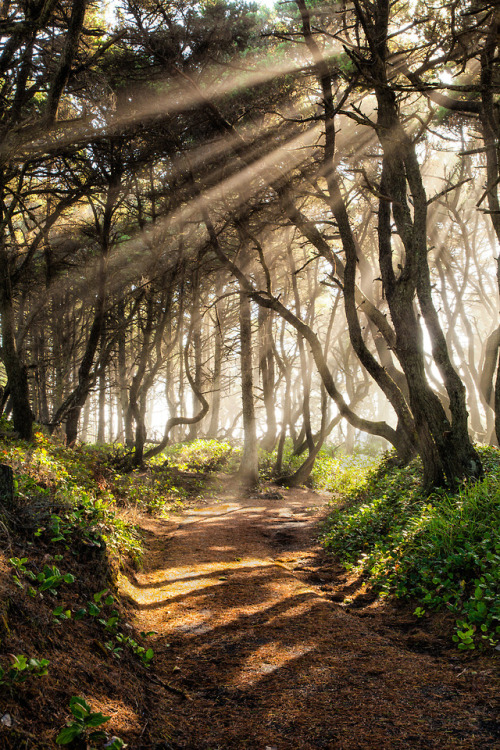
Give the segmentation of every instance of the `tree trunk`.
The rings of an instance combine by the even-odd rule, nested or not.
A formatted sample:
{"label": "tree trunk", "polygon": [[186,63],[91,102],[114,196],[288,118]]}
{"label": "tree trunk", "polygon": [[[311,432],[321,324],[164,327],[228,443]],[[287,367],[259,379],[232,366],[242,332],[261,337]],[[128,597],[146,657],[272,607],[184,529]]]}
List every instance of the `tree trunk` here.
{"label": "tree trunk", "polygon": [[[373,77],[378,107],[377,133],[383,152],[378,218],[379,260],[383,284],[397,336],[396,351],[408,382],[411,409],[415,419],[424,469],[424,481],[428,489],[445,484],[454,487],[458,479],[476,478],[482,475],[481,461],[469,438],[464,385],[451,362],[445,339],[432,298],[427,246],[427,199],[413,142],[404,130],[400,121],[394,92],[390,89],[386,73],[388,1],[378,0],[369,43],[377,50],[376,64],[369,74]],[[447,418],[439,399],[429,386],[426,378],[422,331],[414,309],[415,291],[431,341],[433,357],[442,377],[450,401],[451,423]],[[393,266],[391,207],[395,225],[405,251],[405,264],[397,276]],[[412,210],[407,199],[411,195]]]}
{"label": "tree trunk", "polygon": [[120,415],[119,421],[122,425],[120,439],[124,441],[127,447],[132,447],[134,441],[132,421],[132,415],[128,408],[129,398],[127,383],[126,339],[125,318],[125,305],[123,299],[120,299],[117,305],[119,331],[118,342],[118,372]]}
{"label": "tree trunk", "polygon": [[[160,454],[168,444],[171,432],[176,426],[185,425],[190,425],[201,421],[206,415],[209,409],[209,404],[203,393],[200,391],[196,393],[197,398],[201,405],[200,411],[192,417],[175,416],[169,418],[166,424],[163,437],[159,444],[145,453],[144,457],[148,459]],[[196,385],[194,379],[191,375],[188,364],[189,352],[188,353],[191,337],[191,331],[184,348],[183,357],[185,365],[185,371],[187,379],[194,392]]]}
{"label": "tree trunk", "polygon": [[241,379],[244,435],[244,442],[242,455],[238,473],[245,488],[251,489],[257,486],[259,481],[257,440],[253,390],[252,334],[251,327],[251,307],[249,298],[240,284],[239,307]]}
{"label": "tree trunk", "polygon": [[[498,136],[500,122],[497,103],[495,99],[496,88],[494,62],[496,56],[498,60],[497,48],[499,39],[500,19],[498,12],[491,13],[491,23],[481,55],[481,97],[480,120],[484,138],[486,157],[486,173],[488,189],[487,194],[489,213],[497,241],[497,249],[500,244],[500,201],[499,194],[500,172],[500,146]],[[496,374],[494,396],[495,418],[495,430],[497,441],[500,445],[500,358],[495,358],[498,363]],[[500,255],[497,259],[497,282],[500,291]]]}
{"label": "tree trunk", "polygon": [[221,394],[221,382],[222,364],[223,344],[222,333],[220,329],[220,316],[217,315],[217,323],[214,333],[215,340],[214,347],[214,362],[212,382],[212,401],[211,406],[210,421],[207,433],[207,438],[216,438],[218,434],[220,414]]}
{"label": "tree trunk", "polygon": [[46,346],[45,343],[45,336],[43,327],[41,327],[36,338],[36,361],[37,363],[36,378],[38,394],[38,407],[39,421],[43,424],[49,423],[49,412],[47,388]]}
{"label": "tree trunk", "polygon": [[105,417],[106,395],[106,381],[105,372],[101,372],[98,381],[99,385],[98,390],[98,420],[97,443],[101,444],[105,443],[105,436],[106,422]]}
{"label": "tree trunk", "polygon": [[3,245],[0,249],[0,309],[2,340],[2,358],[7,373],[14,428],[21,439],[31,441],[33,436],[33,417],[30,402],[27,370],[22,361],[16,345],[14,312],[10,276],[8,255]]}
{"label": "tree trunk", "polygon": [[82,442],[87,443],[89,440],[89,431],[90,413],[91,399],[87,398],[84,405],[83,412],[82,424],[81,429],[81,438]]}
{"label": "tree trunk", "polygon": [[131,385],[129,395],[129,411],[135,422],[134,457],[133,461],[134,465],[139,466],[143,463],[144,447],[147,435],[145,416],[145,396],[141,389],[147,366],[150,353],[150,343],[153,330],[154,314],[154,300],[153,291],[150,287],[147,292],[146,297],[146,302],[145,321],[141,326],[143,333],[143,338],[136,370]]}
{"label": "tree trunk", "polygon": [[494,399],[495,407],[495,431],[497,442],[500,446],[500,360],[497,369],[497,373],[495,385]]}
{"label": "tree trunk", "polygon": [[[299,333],[297,339],[297,344],[299,352],[303,397],[302,413],[303,421],[303,428],[309,452],[314,451],[314,442],[312,434],[310,408],[311,373],[308,360],[305,349],[303,336]],[[287,254],[294,297],[295,307],[295,313],[298,318],[301,318],[301,308],[297,282],[296,268],[290,245]],[[301,434],[297,441],[302,442],[302,436]]]}
{"label": "tree trunk", "polygon": [[291,406],[290,390],[291,392],[290,375],[287,373],[284,374],[285,382],[285,387],[284,402],[282,422],[278,443],[276,460],[274,468],[274,472],[279,477],[282,473],[283,455],[286,438],[288,424],[290,420]]}
{"label": "tree trunk", "polygon": [[[199,280],[197,271],[194,283],[192,303],[192,329],[194,364],[194,374],[195,390],[192,391],[193,407],[193,414],[196,408],[198,399],[196,394],[202,390],[202,341],[201,316],[199,294]],[[197,439],[199,423],[191,423],[187,438],[190,441]]]}
{"label": "tree trunk", "polygon": [[300,467],[290,476],[278,478],[277,483],[285,484],[290,487],[294,487],[302,485],[306,483],[310,476],[317,456],[323,445],[326,435],[327,407],[328,399],[326,391],[324,387],[321,388],[321,425],[317,439],[312,449],[310,449],[307,457]]}
{"label": "tree trunk", "polygon": [[92,385],[92,377],[91,373],[95,355],[102,337],[105,316],[104,307],[104,296],[100,296],[94,316],[85,351],[78,372],[78,384],[72,393],[58,411],[53,420],[54,425],[58,424],[66,413],[66,442],[68,446],[73,446],[76,442],[78,435],[78,424],[81,410],[85,403]]}
{"label": "tree trunk", "polygon": [[273,320],[272,311],[259,307],[258,316],[259,346],[259,365],[262,381],[263,396],[266,415],[266,424],[267,428],[266,433],[261,441],[261,447],[268,452],[272,452],[276,441],[277,426],[275,408],[275,377],[274,358],[272,346],[272,326]]}
{"label": "tree trunk", "polygon": [[99,260],[99,273],[97,283],[97,290],[94,314],[85,349],[78,371],[78,382],[77,386],[58,410],[53,420],[53,426],[57,425],[66,414],[66,443],[71,446],[75,444],[78,436],[78,424],[81,410],[86,400],[93,381],[92,369],[99,343],[103,341],[106,313],[108,257],[112,239],[111,233],[114,210],[121,191],[121,176],[119,171],[120,167],[115,165],[112,169],[107,188],[105,204],[101,223],[96,217],[96,229],[100,237],[101,245],[101,254]]}

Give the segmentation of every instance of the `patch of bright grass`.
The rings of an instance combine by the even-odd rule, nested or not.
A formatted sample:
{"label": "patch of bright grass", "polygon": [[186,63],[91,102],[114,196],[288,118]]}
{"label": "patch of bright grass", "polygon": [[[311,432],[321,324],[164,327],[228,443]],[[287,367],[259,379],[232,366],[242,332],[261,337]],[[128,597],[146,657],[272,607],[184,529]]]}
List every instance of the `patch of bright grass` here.
{"label": "patch of bright grass", "polygon": [[188,443],[182,443],[169,447],[162,455],[168,462],[169,466],[176,466],[179,470],[200,472],[205,473],[222,470],[227,466],[234,450],[233,446],[229,443],[212,439],[198,439]]}
{"label": "patch of bright grass", "polygon": [[361,453],[355,453],[348,455],[338,453],[331,455],[326,450],[319,453],[312,471],[311,478],[313,488],[338,494],[352,493],[361,491],[366,484],[369,473],[378,463],[378,459],[372,456]]}
{"label": "patch of bright grass", "polygon": [[[363,487],[369,473],[378,463],[378,458],[362,453],[356,453],[349,455],[338,453],[332,454],[331,450],[325,447],[318,454],[308,483],[315,489],[340,494],[359,492]],[[305,459],[306,453],[299,456],[294,455],[292,441],[287,441],[283,455],[282,476],[291,475],[298,469]],[[275,478],[275,466],[277,455],[277,451],[270,453],[260,450],[259,455],[259,467],[261,479],[265,481],[269,481]]]}
{"label": "patch of bright grass", "polygon": [[500,639],[500,451],[490,447],[479,448],[484,462],[485,478],[477,483],[466,485],[456,494],[441,492],[426,497],[421,490],[421,465],[417,459],[404,469],[382,467],[371,473],[363,491],[346,494],[329,518],[324,535],[324,545],[337,555],[344,564],[364,573],[374,588],[384,595],[417,600],[420,612],[446,608],[456,615],[456,631],[453,638],[460,649],[467,650],[482,646],[497,646]]}

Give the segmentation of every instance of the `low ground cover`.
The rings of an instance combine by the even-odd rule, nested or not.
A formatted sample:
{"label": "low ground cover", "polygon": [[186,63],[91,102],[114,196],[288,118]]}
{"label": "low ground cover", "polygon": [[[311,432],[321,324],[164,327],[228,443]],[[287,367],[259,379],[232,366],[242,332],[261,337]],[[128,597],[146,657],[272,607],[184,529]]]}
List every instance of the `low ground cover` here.
{"label": "low ground cover", "polygon": [[[214,492],[210,477],[217,471],[235,471],[239,450],[226,443],[200,440],[171,447],[148,466],[126,473],[118,468],[126,449],[119,446],[81,446],[72,450],[38,432],[33,444],[23,443],[5,428],[0,438],[0,461],[13,467],[15,479],[14,501],[0,505],[0,686],[2,701],[0,744],[7,748],[54,747],[57,743],[92,740],[95,746],[117,749],[143,731],[155,665],[156,633],[134,630],[132,612],[126,601],[119,599],[114,583],[118,568],[140,565],[144,540],[131,518],[147,511],[164,516],[183,508],[190,498],[205,497]],[[337,555],[344,565],[360,571],[381,595],[412,601],[416,618],[444,609],[453,614],[455,643],[463,651],[498,647],[500,628],[500,514],[500,453],[494,448],[481,449],[486,469],[485,479],[452,495],[442,493],[427,497],[421,493],[419,461],[404,469],[392,468],[367,455],[344,456],[324,449],[318,458],[310,480],[314,488],[331,491],[336,504],[323,534],[325,546]],[[261,454],[261,475],[269,482],[276,456]],[[300,462],[288,446],[285,459],[290,470]]]}
{"label": "low ground cover", "polygon": [[0,503],[0,692],[2,700],[0,743],[4,748],[46,748],[67,744],[118,749],[144,731],[156,646],[154,632],[137,632],[131,624],[132,611],[117,595],[115,580],[118,569],[140,566],[144,543],[140,530],[130,519],[140,518],[138,513],[155,511],[159,516],[180,508],[188,500],[204,491],[210,472],[224,464],[232,449],[226,444],[178,446],[156,463],[126,474],[117,468],[126,450],[120,446],[80,446],[73,450],[38,431],[32,444],[19,441],[5,422],[0,439],[0,462],[11,466],[14,473],[14,498]]}
{"label": "low ground cover", "polygon": [[[342,496],[360,491],[365,484],[369,470],[375,468],[380,460],[380,454],[376,455],[363,452],[357,452],[348,455],[325,446],[318,454],[308,482],[313,489],[330,492],[337,496]],[[299,455],[294,454],[292,442],[287,440],[283,454],[282,466],[279,472],[280,476],[293,474],[304,461],[305,454]],[[276,466],[277,450],[270,453],[261,450],[259,454],[259,467],[261,480],[272,480],[276,478]]]}
{"label": "low ground cover", "polygon": [[371,469],[366,476],[364,488],[343,494],[328,520],[323,533],[323,541],[328,550],[336,554],[342,563],[364,575],[368,583],[380,594],[414,602],[416,617],[423,617],[429,612],[447,610],[453,617],[455,624],[453,639],[460,650],[473,650],[479,648],[497,648],[500,641],[500,453],[496,448],[484,447],[480,449],[485,467],[485,477],[482,481],[464,486],[455,493],[440,492],[427,496],[421,490],[421,467],[418,459],[403,470],[383,463],[378,469]]}

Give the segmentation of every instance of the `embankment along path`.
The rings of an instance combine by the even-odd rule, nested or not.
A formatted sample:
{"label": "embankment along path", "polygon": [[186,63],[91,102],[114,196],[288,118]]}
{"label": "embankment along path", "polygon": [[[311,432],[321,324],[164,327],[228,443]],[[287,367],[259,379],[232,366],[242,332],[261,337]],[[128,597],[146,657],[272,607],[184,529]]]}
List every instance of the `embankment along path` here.
{"label": "embankment along path", "polygon": [[121,588],[135,603],[137,625],[141,630],[155,630],[155,675],[172,688],[168,705],[160,687],[150,700],[154,726],[148,726],[148,747],[178,750],[371,750],[470,749],[493,750],[500,747],[497,695],[498,684],[491,661],[478,665],[457,654],[454,658],[410,651],[403,642],[375,630],[377,603],[365,605],[362,618],[335,602],[336,565],[316,544],[318,519],[324,514],[326,499],[308,490],[282,490],[282,497],[238,497],[227,478],[220,502],[210,501],[180,518],[179,522],[144,521],[149,543],[143,572],[121,579]]}

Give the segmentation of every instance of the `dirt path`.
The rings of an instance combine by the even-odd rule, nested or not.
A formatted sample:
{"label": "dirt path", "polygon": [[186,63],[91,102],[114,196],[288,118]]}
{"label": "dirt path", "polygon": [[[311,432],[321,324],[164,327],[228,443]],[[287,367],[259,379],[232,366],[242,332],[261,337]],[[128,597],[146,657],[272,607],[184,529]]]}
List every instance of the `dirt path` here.
{"label": "dirt path", "polygon": [[379,750],[432,748],[493,750],[500,747],[499,726],[495,719],[493,670],[467,666],[459,657],[456,662],[411,652],[391,638],[375,633],[368,617],[359,618],[335,602],[335,565],[321,553],[313,539],[325,499],[307,490],[283,491],[282,499],[238,498],[228,488],[223,501],[204,506],[182,517],[178,524],[146,521],[150,539],[144,572],[121,580],[121,589],[135,601],[138,628],[155,631],[156,673],[161,680],[185,692],[188,698],[173,694],[168,707],[159,695],[152,703],[154,728],[148,727],[151,743],[143,747],[200,750],[302,750],[328,748],[343,750]]}

